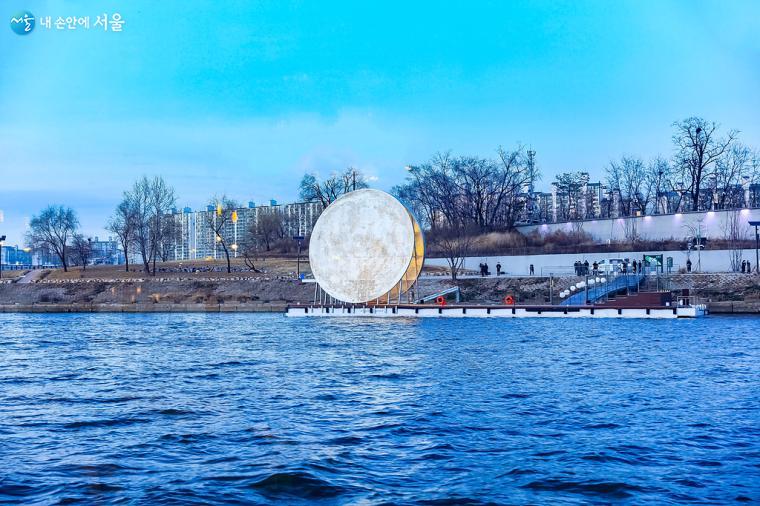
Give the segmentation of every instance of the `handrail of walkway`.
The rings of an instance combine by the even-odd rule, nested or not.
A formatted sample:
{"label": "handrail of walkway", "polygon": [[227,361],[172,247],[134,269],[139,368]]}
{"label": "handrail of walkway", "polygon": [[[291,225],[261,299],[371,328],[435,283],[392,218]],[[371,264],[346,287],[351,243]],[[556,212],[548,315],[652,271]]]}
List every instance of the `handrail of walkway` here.
{"label": "handrail of walkway", "polygon": [[460,302],[460,290],[458,286],[452,287],[422,298],[418,299],[416,303],[421,304],[432,301],[436,299],[440,296],[445,296],[453,293],[455,296],[456,303]]}
{"label": "handrail of walkway", "polygon": [[563,305],[585,305],[587,300],[593,303],[605,297],[610,294],[626,288],[638,288],[645,275],[644,273],[631,274],[633,273],[625,274],[620,273],[613,280],[598,284],[588,288],[588,293],[584,287],[577,293],[572,295],[560,303]]}

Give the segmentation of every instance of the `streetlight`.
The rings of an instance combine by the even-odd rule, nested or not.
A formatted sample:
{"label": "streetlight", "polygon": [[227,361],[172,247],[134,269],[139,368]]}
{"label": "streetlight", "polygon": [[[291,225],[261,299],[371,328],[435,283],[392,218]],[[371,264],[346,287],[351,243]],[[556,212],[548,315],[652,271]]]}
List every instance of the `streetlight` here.
{"label": "streetlight", "polygon": [[0,279],[2,279],[2,262],[3,264],[2,255],[2,249],[5,239],[6,241],[6,237],[7,236],[4,235],[0,236]]}
{"label": "streetlight", "polygon": [[304,236],[296,235],[297,236],[293,236],[293,238],[297,243],[298,247],[297,252],[297,278],[299,279],[301,278],[300,271],[300,261],[301,249],[302,243],[305,238]]}
{"label": "streetlight", "polygon": [[756,272],[760,273],[760,263],[759,265],[760,259],[760,232],[758,228],[760,225],[760,221],[749,221],[749,225],[755,227],[756,247],[756,261],[755,265],[756,269]]}

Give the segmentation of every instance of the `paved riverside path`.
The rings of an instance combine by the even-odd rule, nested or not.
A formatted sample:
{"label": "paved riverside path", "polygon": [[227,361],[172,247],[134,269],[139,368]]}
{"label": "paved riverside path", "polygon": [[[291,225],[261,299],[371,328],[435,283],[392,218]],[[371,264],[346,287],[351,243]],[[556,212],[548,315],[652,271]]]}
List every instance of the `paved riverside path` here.
{"label": "paved riverside path", "polygon": [[35,269],[37,270],[32,270],[27,273],[23,276],[16,282],[19,284],[28,284],[33,283],[40,279],[44,275],[50,271],[43,269]]}

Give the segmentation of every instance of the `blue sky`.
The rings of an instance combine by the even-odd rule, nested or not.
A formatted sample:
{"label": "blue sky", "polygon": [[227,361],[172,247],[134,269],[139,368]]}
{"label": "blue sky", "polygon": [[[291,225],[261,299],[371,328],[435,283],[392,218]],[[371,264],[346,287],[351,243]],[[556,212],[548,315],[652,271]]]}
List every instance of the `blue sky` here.
{"label": "blue sky", "polygon": [[[20,242],[27,219],[48,203],[65,203],[78,210],[85,233],[103,235],[102,227],[123,192],[139,175],[161,174],[177,188],[180,206],[201,207],[211,195],[225,193],[243,201],[294,200],[299,179],[305,170],[326,174],[352,164],[376,178],[375,185],[386,190],[403,179],[405,164],[421,162],[439,150],[490,156],[499,145],[532,145],[547,186],[556,172],[584,169],[601,176],[606,163],[623,154],[670,155],[671,122],[697,114],[742,131],[742,141],[760,148],[760,2],[639,1],[357,2],[77,0],[39,1],[5,0],[0,33],[0,204],[5,220],[0,226],[11,244]],[[11,14],[26,8],[36,16],[91,16],[119,12],[125,21],[122,33],[37,28],[29,36],[17,36],[8,28]]]}

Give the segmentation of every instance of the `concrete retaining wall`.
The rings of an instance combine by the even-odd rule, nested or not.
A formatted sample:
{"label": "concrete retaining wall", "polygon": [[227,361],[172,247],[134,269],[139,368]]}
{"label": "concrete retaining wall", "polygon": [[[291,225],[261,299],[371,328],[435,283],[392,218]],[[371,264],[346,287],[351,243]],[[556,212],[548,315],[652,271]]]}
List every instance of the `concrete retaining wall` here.
{"label": "concrete retaining wall", "polygon": [[711,314],[760,314],[760,301],[726,301],[724,302],[714,302],[708,303],[708,309]]}
{"label": "concrete retaining wall", "polygon": [[[685,268],[687,257],[686,251],[676,251],[648,250],[647,251],[629,252],[587,253],[539,255],[466,257],[464,267],[478,272],[478,267],[481,262],[486,262],[492,274],[496,273],[496,264],[501,263],[503,271],[510,275],[524,276],[529,274],[529,265],[534,264],[535,275],[564,274],[572,274],[574,262],[578,260],[583,261],[588,260],[589,264],[606,259],[618,259],[642,260],[644,254],[653,255],[662,254],[664,259],[668,257],[673,257],[673,272],[677,272],[679,268]],[[695,252],[691,252],[692,270],[697,271],[698,258],[701,257],[701,272],[729,272],[731,267],[730,250],[704,250],[699,255]],[[430,258],[425,260],[426,265],[448,268],[448,262],[442,258]],[[742,259],[750,260],[754,272],[755,266],[755,249],[744,249],[742,253]]]}
{"label": "concrete retaining wall", "polygon": [[[724,239],[728,221],[734,211],[715,211],[713,212],[693,212],[665,215],[656,215],[639,217],[587,220],[570,223],[570,222],[517,226],[518,231],[526,234],[536,230],[543,233],[552,232],[558,230],[570,231],[579,229],[590,234],[597,241],[604,243],[611,241],[626,241],[626,231],[634,227],[637,235],[643,239],[652,240],[683,239],[694,234],[689,230],[701,222],[701,229],[702,237],[717,239]],[[747,239],[754,237],[754,232],[749,232],[748,221],[760,221],[760,209],[746,209],[739,211],[739,218],[742,224],[747,226]]]}

